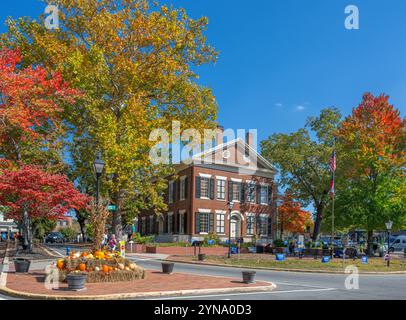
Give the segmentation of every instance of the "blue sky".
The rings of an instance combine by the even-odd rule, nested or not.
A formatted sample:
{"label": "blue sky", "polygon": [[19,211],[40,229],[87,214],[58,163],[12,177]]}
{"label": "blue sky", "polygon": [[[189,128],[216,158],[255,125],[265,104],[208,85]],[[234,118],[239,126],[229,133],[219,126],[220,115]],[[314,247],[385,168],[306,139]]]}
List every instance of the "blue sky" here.
{"label": "blue sky", "polygon": [[[364,92],[369,91],[375,94],[386,93],[391,96],[391,101],[405,116],[406,94],[406,0],[278,0],[255,0],[251,1],[233,0],[169,0],[164,2],[185,8],[190,16],[197,18],[204,15],[210,19],[207,34],[208,41],[221,52],[216,65],[203,67],[200,71],[202,83],[212,88],[219,104],[219,121],[225,128],[258,129],[259,139],[263,139],[275,132],[291,132],[303,126],[308,116],[317,115],[322,108],[329,106],[338,106],[346,116],[359,103]],[[20,0],[1,4],[0,18],[2,23],[1,32],[5,30],[3,23],[7,16],[16,17],[26,15],[36,17],[43,12],[45,5],[37,0]],[[345,7],[350,4],[358,5],[360,13],[360,30],[350,30],[344,29]]]}

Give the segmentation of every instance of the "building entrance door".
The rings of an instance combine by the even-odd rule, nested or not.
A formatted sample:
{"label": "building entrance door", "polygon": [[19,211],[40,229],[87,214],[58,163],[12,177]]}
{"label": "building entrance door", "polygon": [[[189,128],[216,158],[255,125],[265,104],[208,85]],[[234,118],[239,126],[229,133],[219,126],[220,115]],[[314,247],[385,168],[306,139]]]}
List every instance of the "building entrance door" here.
{"label": "building entrance door", "polygon": [[235,238],[239,237],[240,223],[239,218],[237,216],[233,216],[231,219],[231,238]]}

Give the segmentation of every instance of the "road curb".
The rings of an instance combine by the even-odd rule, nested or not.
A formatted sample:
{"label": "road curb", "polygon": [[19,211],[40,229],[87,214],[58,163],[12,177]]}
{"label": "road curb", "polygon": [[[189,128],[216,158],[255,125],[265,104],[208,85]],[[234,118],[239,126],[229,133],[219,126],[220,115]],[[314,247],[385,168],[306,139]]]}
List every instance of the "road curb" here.
{"label": "road curb", "polygon": [[156,298],[158,299],[162,297],[177,297],[210,294],[246,293],[251,292],[264,292],[273,291],[277,286],[273,283],[269,282],[271,285],[265,286],[238,288],[203,289],[193,290],[182,290],[158,292],[144,292],[134,293],[116,294],[104,295],[72,296],[38,294],[17,291],[6,287],[0,288],[0,293],[13,297],[40,300],[111,300],[145,298]]}
{"label": "road curb", "polygon": [[[322,270],[300,269],[289,269],[279,268],[255,267],[250,267],[231,265],[220,264],[204,262],[190,261],[182,261],[171,259],[166,259],[165,261],[177,263],[181,263],[197,265],[204,265],[211,266],[226,267],[242,269],[265,270],[280,272],[312,273],[335,274],[346,274],[345,271]],[[358,274],[365,275],[393,275],[406,274],[406,271],[401,271],[379,272],[367,271],[363,271]]]}

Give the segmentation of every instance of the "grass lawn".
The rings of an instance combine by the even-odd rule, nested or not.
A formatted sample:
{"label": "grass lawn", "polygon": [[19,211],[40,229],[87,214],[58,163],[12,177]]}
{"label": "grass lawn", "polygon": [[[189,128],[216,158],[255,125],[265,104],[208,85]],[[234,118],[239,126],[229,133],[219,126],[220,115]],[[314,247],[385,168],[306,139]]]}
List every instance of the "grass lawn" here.
{"label": "grass lawn", "polygon": [[[316,260],[312,258],[305,258],[301,259],[297,258],[288,258],[284,261],[276,261],[275,256],[270,255],[246,254],[242,254],[238,256],[233,256],[230,260],[223,256],[207,256],[205,262],[220,264],[238,266],[251,268],[260,267],[270,268],[293,269],[321,270],[332,271],[344,271],[347,266],[354,265],[361,271],[379,272],[398,271],[406,271],[406,259],[392,258],[389,269],[386,265],[386,263],[383,258],[370,258],[368,264],[362,264],[360,259],[353,260],[351,259],[346,259],[344,263],[342,259],[334,259],[328,263],[322,263],[321,258]],[[197,257],[185,256],[180,257],[176,257],[176,259],[187,261],[197,261]]]}

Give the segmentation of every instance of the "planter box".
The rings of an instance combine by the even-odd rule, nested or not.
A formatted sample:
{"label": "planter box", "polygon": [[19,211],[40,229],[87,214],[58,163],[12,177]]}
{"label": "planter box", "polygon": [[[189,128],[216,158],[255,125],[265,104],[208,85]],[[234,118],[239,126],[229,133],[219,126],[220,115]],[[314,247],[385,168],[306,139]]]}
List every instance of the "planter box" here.
{"label": "planter box", "polygon": [[153,246],[146,246],[146,253],[150,253],[155,254],[157,253],[157,247]]}
{"label": "planter box", "polygon": [[256,273],[255,271],[243,271],[242,273],[243,281],[244,283],[249,284],[255,283],[255,279]]}
{"label": "planter box", "polygon": [[68,285],[68,289],[71,290],[75,291],[82,290],[86,287],[85,286],[87,278],[87,274],[68,274],[66,278]]}
{"label": "planter box", "polygon": [[173,273],[174,263],[162,263],[162,272],[166,274],[170,274]]}
{"label": "planter box", "polygon": [[18,258],[14,260],[15,272],[18,273],[27,273],[29,270],[31,261],[27,259]]}

